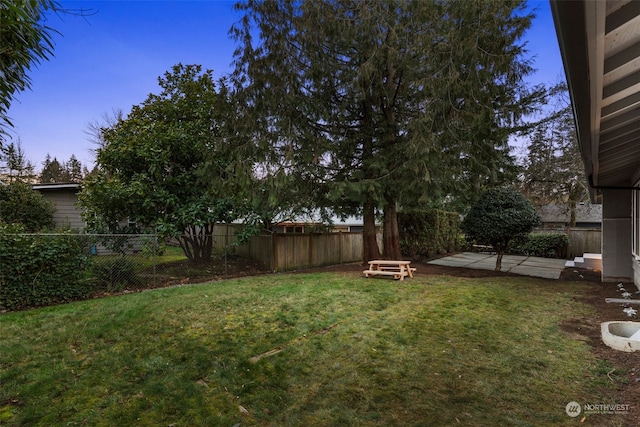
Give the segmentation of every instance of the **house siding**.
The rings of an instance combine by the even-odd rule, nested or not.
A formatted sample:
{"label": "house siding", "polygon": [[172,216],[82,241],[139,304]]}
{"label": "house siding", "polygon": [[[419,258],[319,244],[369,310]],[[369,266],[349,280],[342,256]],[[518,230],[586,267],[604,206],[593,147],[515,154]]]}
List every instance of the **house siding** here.
{"label": "house siding", "polygon": [[80,215],[80,210],[76,207],[77,197],[75,193],[71,192],[63,192],[65,193],[53,194],[51,196],[51,200],[56,206],[56,212],[54,215],[54,219],[56,226],[60,228],[81,229],[85,227],[85,224]]}
{"label": "house siding", "polygon": [[633,279],[637,289],[640,290],[640,260],[636,259],[635,258],[632,262],[633,269],[634,275]]}
{"label": "house siding", "polygon": [[634,267],[632,241],[632,193],[628,190],[603,190],[603,216],[602,239],[602,260],[603,264],[602,281],[613,281],[629,279],[634,277]]}
{"label": "house siding", "polygon": [[[538,207],[537,211],[541,216],[542,223],[541,226],[542,229],[564,229],[570,225],[570,212],[568,206],[552,204]],[[580,204],[576,206],[575,215],[575,228],[600,228],[602,220],[602,205],[592,204]]]}
{"label": "house siding", "polygon": [[41,190],[41,193],[45,199],[53,203],[55,207],[55,211],[53,216],[56,228],[78,230],[83,229],[85,224],[81,217],[81,212],[76,205],[77,201],[77,196],[75,191],[71,189],[58,189],[45,191]]}

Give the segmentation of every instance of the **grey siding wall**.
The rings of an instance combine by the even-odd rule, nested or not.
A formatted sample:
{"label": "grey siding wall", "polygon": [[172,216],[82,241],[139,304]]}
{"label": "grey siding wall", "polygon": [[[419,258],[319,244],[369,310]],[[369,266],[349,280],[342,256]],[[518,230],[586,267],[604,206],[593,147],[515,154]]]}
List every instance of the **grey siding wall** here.
{"label": "grey siding wall", "polygon": [[640,291],[640,261],[633,258],[632,262],[634,274],[633,281],[639,291]]}
{"label": "grey siding wall", "polygon": [[602,273],[603,281],[615,281],[622,279],[632,278],[634,275],[632,253],[631,190],[603,190],[603,213],[602,236],[602,253],[603,269]]}
{"label": "grey siding wall", "polygon": [[80,215],[80,210],[76,207],[77,197],[75,191],[64,189],[51,191],[42,191],[44,198],[54,203],[56,210],[54,214],[54,220],[57,228],[69,228],[73,230],[83,229],[85,224]]}

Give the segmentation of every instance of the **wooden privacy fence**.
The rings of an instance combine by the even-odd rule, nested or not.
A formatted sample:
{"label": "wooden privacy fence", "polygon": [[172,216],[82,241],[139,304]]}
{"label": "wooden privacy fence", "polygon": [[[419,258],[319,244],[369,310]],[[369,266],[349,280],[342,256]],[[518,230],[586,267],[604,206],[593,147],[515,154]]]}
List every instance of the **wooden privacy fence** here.
{"label": "wooden privacy fence", "polygon": [[260,263],[262,267],[270,271],[275,271],[274,266],[272,235],[261,235],[257,236],[252,236],[246,244],[236,246],[235,253],[243,257],[254,259]]}
{"label": "wooden privacy fence", "polygon": [[[340,233],[307,234],[299,233],[274,234],[254,236],[246,244],[235,246],[229,252],[234,252],[238,255],[255,259],[267,270],[276,272],[363,261],[363,232],[342,232]],[[570,228],[565,230],[537,230],[537,232],[553,232],[566,233],[569,238],[568,259],[588,253],[601,253],[601,228]],[[216,227],[216,249],[229,248],[234,239],[236,225],[221,225]],[[382,246],[381,233],[378,233],[378,246]]]}
{"label": "wooden privacy fence", "polygon": [[577,256],[581,256],[585,253],[601,253],[601,237],[602,233],[600,228],[569,228],[567,232],[569,239],[569,257],[573,258]]}
{"label": "wooden privacy fence", "polygon": [[270,235],[253,236],[248,244],[236,246],[236,251],[238,255],[249,257],[257,260],[266,268],[272,271],[284,271],[362,261],[363,249],[363,236],[361,232],[339,232],[341,233],[307,234],[292,233],[288,234],[280,234],[274,233]]}
{"label": "wooden privacy fence", "polygon": [[570,259],[581,256],[585,253],[601,253],[601,235],[602,233],[600,228],[579,228],[573,227],[573,228],[549,230],[546,229],[534,230],[534,233],[552,233],[567,234],[569,241],[569,246],[566,256]]}

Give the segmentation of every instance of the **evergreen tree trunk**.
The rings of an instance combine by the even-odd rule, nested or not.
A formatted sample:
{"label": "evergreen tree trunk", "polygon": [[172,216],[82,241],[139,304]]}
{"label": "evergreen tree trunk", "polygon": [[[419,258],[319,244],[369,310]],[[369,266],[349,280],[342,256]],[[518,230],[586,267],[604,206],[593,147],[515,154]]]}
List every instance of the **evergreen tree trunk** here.
{"label": "evergreen tree trunk", "polygon": [[386,205],[384,209],[383,230],[383,255],[385,259],[394,260],[401,260],[402,257],[400,249],[399,232],[397,217],[397,209],[395,199],[388,197],[386,200]]}
{"label": "evergreen tree trunk", "polygon": [[380,257],[380,253],[377,241],[377,232],[375,222],[375,212],[373,204],[369,202],[366,202],[363,208],[363,219],[364,223],[363,236],[363,263],[365,264],[372,260],[379,259]]}
{"label": "evergreen tree trunk", "polygon": [[570,235],[571,229],[576,227],[577,217],[577,209],[578,203],[584,200],[588,200],[588,194],[584,191],[584,187],[580,185],[573,185],[569,191],[568,199],[565,203],[569,205],[569,222],[566,228],[567,235]]}
{"label": "evergreen tree trunk", "polygon": [[569,227],[571,228],[576,226],[576,214],[577,204],[575,200],[571,200],[569,201],[570,207],[570,212]]}

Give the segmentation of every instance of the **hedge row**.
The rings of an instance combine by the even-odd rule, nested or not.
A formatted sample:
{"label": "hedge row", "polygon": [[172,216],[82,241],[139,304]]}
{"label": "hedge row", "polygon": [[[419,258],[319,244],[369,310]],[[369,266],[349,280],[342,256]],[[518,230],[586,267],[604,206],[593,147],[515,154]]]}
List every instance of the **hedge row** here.
{"label": "hedge row", "polygon": [[506,252],[510,254],[544,257],[549,258],[566,258],[568,252],[569,240],[568,235],[561,233],[531,233],[523,236],[519,236],[511,241]]}
{"label": "hedge row", "polygon": [[60,303],[88,297],[91,291],[90,287],[82,283],[83,272],[87,266],[89,250],[84,242],[71,235],[35,235],[23,234],[25,229],[20,226],[0,224],[0,310],[14,310]]}
{"label": "hedge row", "polygon": [[403,254],[411,258],[420,257],[429,257],[438,254],[452,252],[459,250],[461,246],[460,218],[457,213],[434,209],[411,212],[402,212],[398,214],[398,221],[401,250]]}

